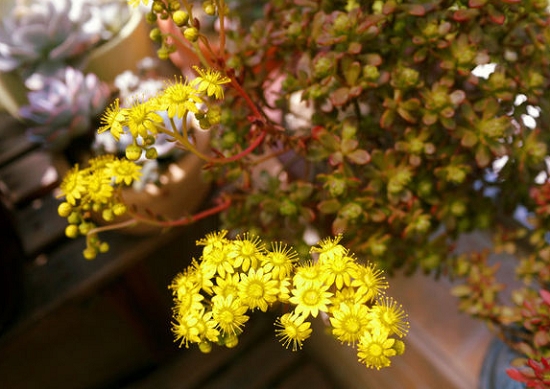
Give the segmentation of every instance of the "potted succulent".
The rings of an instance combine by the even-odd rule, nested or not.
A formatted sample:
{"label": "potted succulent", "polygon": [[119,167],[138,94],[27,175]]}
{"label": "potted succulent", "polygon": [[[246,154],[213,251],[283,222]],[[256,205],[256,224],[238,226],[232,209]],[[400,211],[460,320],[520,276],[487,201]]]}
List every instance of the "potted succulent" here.
{"label": "potted succulent", "polygon": [[[195,117],[211,134],[211,154],[196,153],[206,161],[206,176],[221,190],[216,203],[204,213],[175,220],[155,218],[147,222],[161,225],[187,224],[207,214],[220,213],[222,227],[235,234],[247,232],[300,247],[311,229],[321,235],[342,234],[341,243],[360,256],[390,272],[397,269],[448,275],[465,281],[452,291],[460,298],[460,308],[486,322],[535,369],[534,373],[511,371],[510,375],[531,385],[546,385],[550,352],[548,295],[549,285],[548,196],[550,184],[547,161],[549,139],[550,25],[547,1],[487,0],[451,1],[300,1],[273,0],[266,3],[261,16],[253,22],[240,19],[223,0],[202,2],[203,13],[217,19],[217,38],[207,38],[190,2],[151,0],[147,19],[151,22],[172,21],[172,28],[153,29],[151,37],[160,44],[159,56],[165,59],[178,52],[193,52],[199,64],[193,76],[171,85],[180,89],[180,99],[167,100],[168,90],[146,103],[139,130],[133,131],[139,155],[144,147],[142,141],[161,132],[154,116],[145,117],[154,106]],[[494,244],[491,251],[506,251],[517,255],[516,270],[522,284],[505,299],[489,251],[458,253],[454,250],[457,239],[466,232],[487,231]],[[73,230],[85,222],[81,205],[85,182],[75,171],[67,176],[62,187],[67,200],[59,210],[63,216],[75,215]],[[106,112],[101,130],[118,135],[130,116],[113,105]],[[194,138],[185,131],[170,134],[183,148],[196,152]],[[102,247],[96,230],[85,228],[90,258]],[[224,238],[217,238],[205,241],[205,248]]]}

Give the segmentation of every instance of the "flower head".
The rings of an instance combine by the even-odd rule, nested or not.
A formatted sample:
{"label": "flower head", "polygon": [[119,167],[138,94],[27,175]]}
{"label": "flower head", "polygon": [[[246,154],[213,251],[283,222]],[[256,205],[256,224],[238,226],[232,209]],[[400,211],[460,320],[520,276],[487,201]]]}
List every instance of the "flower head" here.
{"label": "flower head", "polygon": [[387,330],[390,334],[395,334],[400,337],[402,337],[406,335],[409,329],[409,323],[407,320],[407,315],[404,311],[401,305],[400,305],[393,299],[389,297],[385,297],[380,299],[371,309],[369,313],[369,318],[371,321],[371,327],[375,326],[379,326]]}
{"label": "flower head", "polygon": [[228,250],[228,257],[234,259],[234,268],[242,267],[242,270],[246,272],[250,268],[257,269],[263,255],[263,245],[259,237],[257,236],[248,233],[237,237],[237,239],[232,242]]}
{"label": "flower head", "polygon": [[129,186],[134,181],[138,180],[141,176],[141,166],[133,162],[133,161],[117,159],[107,164],[106,168],[107,168],[106,174],[114,178],[115,180],[115,184],[118,184],[124,182],[124,184]]}
{"label": "flower head", "polygon": [[330,298],[333,294],[328,291],[329,286],[322,283],[310,283],[299,286],[292,290],[292,296],[289,300],[291,303],[296,305],[295,312],[306,316],[310,315],[316,318],[320,312],[327,312],[331,302]]}
{"label": "flower head", "polygon": [[72,205],[76,205],[78,198],[79,200],[86,191],[86,183],[85,176],[83,172],[79,170],[79,166],[75,165],[65,176],[62,181],[60,185],[60,189],[62,194],[66,199],[68,203]]}
{"label": "flower head", "polygon": [[298,255],[295,250],[280,242],[271,244],[271,249],[266,252],[262,259],[262,265],[265,270],[271,272],[273,277],[274,278],[282,280],[289,275],[294,267],[294,263],[298,260]]}
{"label": "flower head", "polygon": [[203,103],[203,102],[199,95],[197,90],[194,88],[185,80],[180,79],[167,86],[159,98],[159,103],[161,108],[166,110],[170,119],[175,117],[182,118],[188,112],[196,113],[200,111],[197,106]]}
{"label": "flower head", "polygon": [[222,85],[231,82],[230,78],[221,75],[219,71],[212,69],[208,69],[204,70],[194,65],[194,70],[200,75],[191,81],[190,85],[196,86],[198,91],[203,93],[205,90],[208,96],[214,96],[218,99],[223,99],[224,93]]}
{"label": "flower head", "polygon": [[357,342],[368,327],[369,322],[367,306],[362,304],[343,303],[331,310],[330,322],[332,326],[332,332],[341,343],[354,344]]}
{"label": "flower head", "polygon": [[364,332],[358,345],[358,359],[368,367],[378,369],[390,366],[391,362],[390,357],[397,355],[396,351],[393,347],[396,339],[388,338],[388,331],[377,329],[378,330]]}
{"label": "flower head", "polygon": [[305,316],[293,312],[291,313],[287,313],[278,318],[275,323],[276,329],[276,335],[287,349],[292,344],[292,351],[296,351],[301,348],[304,340],[310,337],[312,331],[310,322],[305,321]]}
{"label": "flower head", "polygon": [[386,289],[388,288],[388,282],[386,281],[382,270],[376,268],[372,263],[366,266],[358,266],[351,285],[357,288],[357,294],[364,295],[369,300],[373,300]]}
{"label": "flower head", "polygon": [[111,135],[118,141],[123,133],[126,120],[125,109],[120,108],[120,102],[118,97],[104,112],[101,118],[101,122],[103,125],[98,129],[98,133],[102,133],[106,131],[110,131]]}
{"label": "flower head", "polygon": [[248,311],[248,307],[242,304],[241,300],[237,297],[233,295],[226,296],[215,296],[212,300],[213,305],[212,308],[212,315],[222,333],[234,334],[237,335],[242,332],[242,328],[249,318],[250,317],[244,314]]}
{"label": "flower head", "polygon": [[126,114],[126,123],[134,139],[140,136],[144,138],[150,133],[155,134],[157,133],[157,126],[164,121],[163,119],[156,111],[158,107],[154,98],[143,102],[136,101],[133,106],[127,109]]}
{"label": "flower head", "polygon": [[329,237],[324,239],[319,242],[317,246],[312,247],[310,251],[312,253],[319,253],[319,262],[323,262],[327,260],[333,259],[335,256],[339,257],[345,255],[348,249],[338,243],[343,239],[341,234],[334,237]]}
{"label": "flower head", "polygon": [[239,296],[243,303],[253,310],[257,308],[264,312],[266,312],[269,306],[277,300],[277,296],[279,292],[278,281],[271,279],[271,273],[264,273],[263,269],[256,270],[250,269],[247,274],[241,274],[241,279],[238,287],[239,289]]}

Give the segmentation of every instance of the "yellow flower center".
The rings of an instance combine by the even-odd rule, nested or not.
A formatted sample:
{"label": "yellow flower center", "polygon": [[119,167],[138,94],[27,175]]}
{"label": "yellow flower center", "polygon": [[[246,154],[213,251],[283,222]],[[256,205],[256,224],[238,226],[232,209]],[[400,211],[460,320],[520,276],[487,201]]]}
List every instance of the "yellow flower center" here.
{"label": "yellow flower center", "polygon": [[318,303],[319,299],[319,294],[317,291],[313,290],[308,290],[303,296],[303,300],[306,305],[315,305]]}
{"label": "yellow flower center", "polygon": [[234,320],[234,315],[230,310],[226,309],[220,313],[220,314],[218,318],[219,322],[228,323],[232,323]]}
{"label": "yellow flower center", "polygon": [[258,299],[264,296],[264,290],[263,286],[259,283],[251,283],[248,288],[248,295],[253,298]]}
{"label": "yellow flower center", "polygon": [[360,330],[361,326],[357,318],[348,318],[344,323],[346,331],[352,333],[356,333]]}
{"label": "yellow flower center", "polygon": [[373,344],[369,347],[369,351],[372,356],[379,356],[381,355],[383,350],[381,346],[378,344]]}

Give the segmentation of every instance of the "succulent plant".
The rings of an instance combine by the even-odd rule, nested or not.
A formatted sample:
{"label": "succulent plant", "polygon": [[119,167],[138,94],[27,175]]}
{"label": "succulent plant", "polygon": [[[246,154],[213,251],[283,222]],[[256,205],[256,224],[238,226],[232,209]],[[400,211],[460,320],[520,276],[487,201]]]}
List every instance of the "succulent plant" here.
{"label": "succulent plant", "polygon": [[[51,74],[63,66],[70,65],[77,67],[90,48],[109,38],[116,28],[120,28],[113,20],[124,20],[120,15],[129,12],[126,3],[121,0],[102,1],[82,0],[77,1],[63,0],[50,0],[30,1],[18,1],[8,15],[4,17],[0,27],[0,71],[8,72],[16,69],[21,72],[24,79],[36,72],[47,74]],[[118,5],[118,10],[106,8]],[[117,17],[106,19],[106,15],[113,15]]]}
{"label": "succulent plant", "polygon": [[29,105],[20,108],[21,117],[28,120],[32,123],[28,131],[28,135],[32,140],[47,144],[49,148],[58,150],[64,148],[71,139],[86,134],[92,127],[92,122],[103,110],[107,104],[110,93],[110,89],[93,74],[83,74],[80,70],[68,67],[61,70],[54,76],[35,75],[28,80],[27,85],[31,91],[28,93]]}

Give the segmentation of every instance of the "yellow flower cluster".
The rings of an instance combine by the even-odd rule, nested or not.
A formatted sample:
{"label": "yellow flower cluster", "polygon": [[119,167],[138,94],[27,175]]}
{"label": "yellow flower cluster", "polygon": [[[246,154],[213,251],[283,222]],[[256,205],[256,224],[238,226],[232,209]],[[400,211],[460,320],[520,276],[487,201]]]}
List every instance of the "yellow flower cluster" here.
{"label": "yellow flower cluster", "polygon": [[103,220],[112,221],[126,212],[126,206],[121,202],[120,193],[120,187],[130,185],[141,176],[141,167],[133,162],[125,159],[118,159],[111,155],[105,155],[91,159],[88,167],[82,169],[76,164],[65,176],[60,185],[60,196],[65,199],[58,207],[58,212],[61,217],[67,218],[68,224],[65,230],[65,234],[72,239],[82,235],[87,235],[87,246],[83,253],[86,259],[94,259],[99,252],[108,251],[107,243],[101,242],[93,232],[97,225],[93,221],[93,215],[100,215]]}
{"label": "yellow flower cluster", "polygon": [[[224,76],[218,71],[211,69],[205,70],[194,66],[198,76],[190,81],[181,77],[167,84],[165,88],[156,95],[144,101],[136,100],[131,107],[121,107],[117,98],[105,111],[101,119],[102,126],[98,129],[99,133],[109,131],[115,139],[119,141],[121,134],[128,133],[132,136],[133,141],[126,149],[126,157],[131,160],[139,160],[145,149],[145,156],[150,159],[156,158],[157,154],[154,146],[156,134],[164,133],[180,143],[184,147],[196,151],[188,140],[187,118],[189,113],[193,114],[201,127],[206,129],[220,122],[220,108],[216,106],[210,106],[206,98],[213,96],[217,99],[222,99],[224,95],[222,85],[229,83],[230,79]],[[170,123],[168,127],[164,123],[163,113],[165,113]],[[180,119],[181,125],[175,122]]]}
{"label": "yellow flower cluster", "polygon": [[175,300],[173,331],[177,340],[187,347],[195,342],[203,352],[210,352],[213,343],[230,347],[235,347],[252,310],[265,312],[277,305],[286,305],[285,312],[275,322],[277,336],[284,346],[295,351],[301,348],[303,343],[312,334],[311,319],[320,316],[325,318],[335,338],[343,343],[357,348],[358,359],[368,367],[379,369],[390,365],[390,358],[404,352],[404,342],[398,339],[407,334],[409,325],[405,311],[392,299],[383,295],[388,286],[382,271],[371,265],[363,265],[340,243],[342,236],[323,240],[311,248],[311,259],[300,260],[296,250],[281,243],[264,244],[257,236],[245,234],[229,240],[226,230],[208,234],[196,244],[204,247],[201,257],[175,278],[170,286]]}

